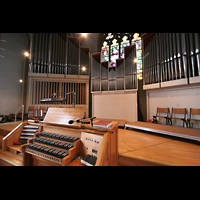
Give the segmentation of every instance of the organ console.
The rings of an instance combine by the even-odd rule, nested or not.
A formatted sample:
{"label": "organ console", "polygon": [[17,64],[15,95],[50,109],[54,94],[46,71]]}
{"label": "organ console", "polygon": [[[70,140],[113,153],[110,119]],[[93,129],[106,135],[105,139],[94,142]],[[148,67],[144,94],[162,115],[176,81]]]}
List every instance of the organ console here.
{"label": "organ console", "polygon": [[[77,123],[76,120],[82,118],[84,113],[81,109],[77,108],[49,108],[49,109],[44,119],[44,121],[37,123],[38,129],[33,138],[29,139],[25,144],[21,146],[21,152],[23,152],[23,166],[51,166],[84,165],[81,163],[81,159],[76,159],[77,156],[83,158],[89,155],[95,158],[96,161],[95,166],[113,166],[118,165],[118,122],[113,122],[112,128],[108,129],[96,128],[89,125]],[[13,132],[13,136],[18,133],[17,129],[22,130],[24,125],[25,127],[29,122],[25,122],[19,127]],[[8,148],[11,143],[7,140],[8,141],[4,141],[4,148]],[[76,121],[72,124],[67,123],[71,120]],[[11,135],[6,139],[12,139]],[[29,123],[31,125],[35,125],[35,123]]]}

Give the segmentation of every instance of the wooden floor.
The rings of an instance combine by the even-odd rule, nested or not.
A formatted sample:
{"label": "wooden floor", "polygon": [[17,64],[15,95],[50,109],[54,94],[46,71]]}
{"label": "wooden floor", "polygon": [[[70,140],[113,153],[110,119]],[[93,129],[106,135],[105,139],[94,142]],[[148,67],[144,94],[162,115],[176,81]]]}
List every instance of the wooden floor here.
{"label": "wooden floor", "polygon": [[182,138],[189,139],[196,141],[200,141],[200,130],[198,129],[188,128],[184,127],[180,127],[167,125],[151,123],[136,121],[134,122],[130,122],[125,124],[126,127],[133,128],[137,130],[149,131],[155,133],[156,133],[173,136]]}
{"label": "wooden floor", "polygon": [[163,137],[149,134],[142,132],[135,131],[123,129],[119,129],[118,135],[119,139],[119,166],[157,166],[162,165],[185,166],[200,166],[200,145],[193,144]]}
{"label": "wooden floor", "polygon": [[[193,144],[185,142],[179,141],[173,139],[150,134],[143,131],[137,131],[122,129],[118,129],[118,138],[119,166],[158,166],[162,165],[185,166],[200,166],[200,145]],[[0,153],[4,160],[1,162],[6,162],[6,158],[11,159],[11,163],[16,163],[16,165],[21,165],[21,160],[19,156],[14,154],[16,161],[12,160],[12,156],[10,152],[4,153],[1,149]],[[1,135],[1,130],[5,130],[10,131],[17,126],[20,122],[15,122],[11,123],[5,124],[0,124],[0,133]],[[152,124],[149,126],[153,126]]]}

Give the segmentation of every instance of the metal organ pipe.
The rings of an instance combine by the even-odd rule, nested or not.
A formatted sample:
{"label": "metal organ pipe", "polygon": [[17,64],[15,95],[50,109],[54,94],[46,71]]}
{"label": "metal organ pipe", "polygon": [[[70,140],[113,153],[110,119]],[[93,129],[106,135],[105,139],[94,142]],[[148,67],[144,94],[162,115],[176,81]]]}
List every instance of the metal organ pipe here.
{"label": "metal organ pipe", "polygon": [[66,41],[57,33],[30,33],[30,47],[29,68],[29,72],[35,73],[60,74],[73,74],[77,75],[83,73],[81,74],[85,74],[85,72],[81,72],[79,68],[79,63],[89,69],[89,61],[88,54],[84,52],[79,53],[80,49],[79,50],[78,39],[71,38],[67,38]]}
{"label": "metal organ pipe", "polygon": [[38,60],[37,73],[41,73],[40,70],[40,65],[41,51],[41,45],[42,39],[42,35],[43,34],[39,33],[39,37],[38,50]]}
{"label": "metal organ pipe", "polygon": [[169,60],[170,62],[169,55],[169,46],[168,33],[165,33],[165,37],[166,51],[165,50],[166,54],[166,63],[168,71],[168,80],[167,78],[168,81],[171,80],[171,68],[170,64]]}
{"label": "metal organ pipe", "polygon": [[200,52],[200,34],[198,33],[194,33],[195,45],[195,52],[196,56],[195,54],[197,63],[197,68],[198,76],[200,76],[200,54],[199,56]]}
{"label": "metal organ pipe", "polygon": [[187,55],[186,46],[186,42],[185,33],[181,33],[181,37],[182,47],[182,53],[183,67],[183,75],[186,79],[187,77]]}
{"label": "metal organ pipe", "polygon": [[29,72],[33,72],[33,47],[34,43],[33,45],[34,39],[34,34],[32,33],[30,33],[30,44],[29,59]]}
{"label": "metal organ pipe", "polygon": [[194,55],[195,51],[194,53],[194,47],[193,42],[194,38],[192,33],[189,33],[190,47],[190,51],[191,65],[191,72],[190,70],[191,77],[194,77],[195,75],[195,59]]}
{"label": "metal organ pipe", "polygon": [[177,57],[176,42],[176,34],[174,33],[172,33],[173,41],[173,53],[174,67],[174,79],[177,79],[178,77],[178,72],[177,65],[178,67],[177,61]]}
{"label": "metal organ pipe", "polygon": [[41,73],[44,73],[44,61],[45,47],[45,33],[43,33],[42,36],[42,49],[41,62]]}
{"label": "metal organ pipe", "polygon": [[191,77],[195,77],[200,75],[200,38],[199,40],[200,34],[198,33],[156,33],[151,40],[148,45],[145,49],[143,54],[144,68],[144,81],[145,85],[150,84],[168,81],[186,78]]}
{"label": "metal organ pipe", "polygon": [[171,68],[171,79],[174,80],[175,79],[174,76],[174,70],[173,55],[173,42],[172,33],[169,33],[169,57]]}
{"label": "metal organ pipe", "polygon": [[35,72],[36,74],[37,70],[36,72],[37,62],[37,54],[38,48],[37,50],[38,40],[38,33],[36,33],[35,36],[35,42],[34,55],[34,68],[33,72]]}
{"label": "metal organ pipe", "polygon": [[52,38],[52,33],[50,33],[49,38],[49,42],[48,55],[48,69],[47,73],[50,73],[51,69],[51,64],[52,58],[51,54],[52,56],[52,40],[53,36]]}
{"label": "metal organ pipe", "polygon": [[161,34],[156,34],[155,38],[156,36],[156,53],[157,59],[156,63],[157,67],[157,83],[159,83],[161,79],[160,66],[160,58],[161,52],[159,50],[160,43],[159,39],[159,35]]}
{"label": "metal organ pipe", "polygon": [[44,73],[47,73],[47,66],[48,60],[47,62],[48,50],[48,36],[49,36],[47,32],[45,35],[45,44],[44,57]]}

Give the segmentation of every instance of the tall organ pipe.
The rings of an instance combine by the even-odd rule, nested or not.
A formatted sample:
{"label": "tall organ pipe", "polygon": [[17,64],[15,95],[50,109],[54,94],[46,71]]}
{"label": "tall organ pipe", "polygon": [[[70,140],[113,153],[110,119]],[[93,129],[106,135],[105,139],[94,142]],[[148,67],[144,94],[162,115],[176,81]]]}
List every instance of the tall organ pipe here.
{"label": "tall organ pipe", "polygon": [[49,42],[48,55],[48,73],[52,72],[51,71],[51,67],[52,55],[52,33],[50,33],[49,38]]}
{"label": "tall organ pipe", "polygon": [[38,50],[38,61],[37,72],[40,73],[40,66],[41,52],[41,47],[42,39],[42,35],[43,34],[39,33],[39,37]]}
{"label": "tall organ pipe", "polygon": [[44,57],[44,73],[47,73],[47,64],[48,60],[47,62],[48,50],[48,33],[46,33],[45,36],[45,44]]}
{"label": "tall organ pipe", "polygon": [[34,72],[38,72],[36,71],[37,63],[37,58],[38,44],[38,33],[36,33],[35,36],[35,42],[34,55]]}
{"label": "tall organ pipe", "polygon": [[198,33],[194,33],[195,43],[195,51],[197,64],[198,74],[199,77],[200,75],[200,34]]}
{"label": "tall organ pipe", "polygon": [[43,33],[42,36],[42,49],[41,62],[41,73],[44,73],[44,61],[45,47],[45,33]]}
{"label": "tall organ pipe", "polygon": [[33,72],[33,47],[34,37],[34,33],[30,33],[30,44],[29,59],[29,72]]}

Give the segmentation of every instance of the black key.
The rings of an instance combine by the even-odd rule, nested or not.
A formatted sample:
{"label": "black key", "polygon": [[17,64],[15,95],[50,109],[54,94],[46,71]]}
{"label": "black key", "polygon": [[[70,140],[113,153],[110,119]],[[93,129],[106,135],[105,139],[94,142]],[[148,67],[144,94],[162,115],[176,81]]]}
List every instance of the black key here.
{"label": "black key", "polygon": [[69,149],[73,147],[72,143],[71,145],[70,143],[68,146]]}
{"label": "black key", "polygon": [[65,151],[62,155],[63,158],[68,155],[67,151],[66,153]]}

